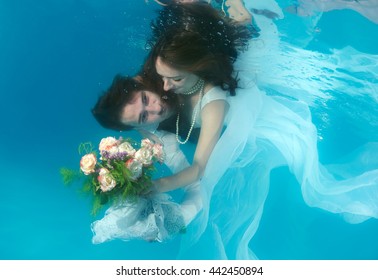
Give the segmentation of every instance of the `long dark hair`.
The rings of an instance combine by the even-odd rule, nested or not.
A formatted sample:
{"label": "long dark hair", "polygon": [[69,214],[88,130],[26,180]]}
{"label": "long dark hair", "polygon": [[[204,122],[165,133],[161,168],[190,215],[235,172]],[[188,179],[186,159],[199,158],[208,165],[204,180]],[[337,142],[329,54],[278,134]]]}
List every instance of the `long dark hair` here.
{"label": "long dark hair", "polygon": [[144,72],[152,79],[160,79],[156,76],[155,69],[155,63],[158,56],[166,63],[177,69],[192,73],[213,84],[221,87],[225,90],[229,90],[233,96],[237,87],[237,78],[235,74],[233,65],[239,53],[247,48],[248,41],[252,36],[247,27],[236,22],[231,19],[226,17],[206,3],[202,2],[191,3],[171,4],[163,8],[160,12],[156,20],[151,23],[152,31],[152,37],[147,41],[152,50],[146,61]]}

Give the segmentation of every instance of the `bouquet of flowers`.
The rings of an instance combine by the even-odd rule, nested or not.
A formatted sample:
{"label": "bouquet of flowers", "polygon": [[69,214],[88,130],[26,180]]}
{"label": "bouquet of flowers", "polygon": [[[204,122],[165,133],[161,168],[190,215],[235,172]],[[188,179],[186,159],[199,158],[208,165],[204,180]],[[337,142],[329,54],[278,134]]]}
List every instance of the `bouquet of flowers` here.
{"label": "bouquet of flowers", "polygon": [[94,198],[93,214],[97,213],[101,206],[109,202],[121,199],[134,199],[146,193],[152,185],[151,176],[155,168],[154,163],[164,161],[164,154],[161,144],[156,144],[147,139],[143,139],[138,146],[134,141],[121,138],[107,137],[101,140],[99,144],[99,154],[94,150],[91,143],[80,144],[79,153],[85,153],[80,160],[80,171],[64,168],[60,170],[64,183],[69,184],[78,179],[84,179],[83,188],[84,191],[93,194]]}

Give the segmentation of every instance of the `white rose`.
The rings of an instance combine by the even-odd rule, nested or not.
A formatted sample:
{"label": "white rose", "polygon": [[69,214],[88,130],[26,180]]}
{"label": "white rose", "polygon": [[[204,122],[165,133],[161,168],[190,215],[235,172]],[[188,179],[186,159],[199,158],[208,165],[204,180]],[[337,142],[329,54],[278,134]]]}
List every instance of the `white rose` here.
{"label": "white rose", "polygon": [[118,151],[121,152],[125,152],[129,155],[132,156],[134,155],[136,151],[133,147],[129,142],[125,142],[121,143],[118,147]]}
{"label": "white rose", "polygon": [[94,172],[96,166],[97,160],[95,155],[91,153],[92,154],[87,154],[82,157],[80,161],[80,168],[86,176]]}
{"label": "white rose", "polygon": [[136,152],[134,156],[136,160],[140,162],[145,166],[151,165],[152,163],[153,154],[151,149],[147,148],[141,148]]}
{"label": "white rose", "polygon": [[103,154],[103,152],[110,152],[108,153],[113,154],[117,152],[118,151],[118,147],[119,141],[113,137],[105,137],[107,138],[103,138],[100,142],[99,147],[100,154]]}
{"label": "white rose", "polygon": [[116,182],[110,173],[108,169],[104,168],[101,168],[99,174],[97,178],[100,184],[100,187],[103,192],[106,192],[111,190],[116,186]]}
{"label": "white rose", "polygon": [[142,174],[142,167],[143,167],[142,163],[138,161],[133,159],[129,159],[125,164],[127,168],[131,171],[132,174],[131,179],[134,180],[138,179]]}
{"label": "white rose", "polygon": [[150,139],[146,138],[142,140],[141,143],[141,148],[145,148],[152,149],[154,145],[152,141]]}
{"label": "white rose", "polygon": [[159,162],[163,162],[165,157],[164,151],[163,150],[163,146],[160,144],[155,144],[153,147],[153,155]]}

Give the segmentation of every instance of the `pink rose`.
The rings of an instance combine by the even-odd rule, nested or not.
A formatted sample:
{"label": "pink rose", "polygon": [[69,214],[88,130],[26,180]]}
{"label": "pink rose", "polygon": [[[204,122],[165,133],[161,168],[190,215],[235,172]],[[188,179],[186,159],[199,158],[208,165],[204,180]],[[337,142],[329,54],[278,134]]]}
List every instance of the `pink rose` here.
{"label": "pink rose", "polygon": [[118,147],[118,151],[121,152],[125,152],[129,155],[132,156],[134,155],[136,151],[133,147],[129,142],[125,142],[121,143]]}
{"label": "pink rose", "polygon": [[116,186],[116,182],[113,177],[110,173],[108,169],[104,168],[101,168],[99,174],[97,178],[100,184],[100,187],[103,192],[106,192],[111,190]]}
{"label": "pink rose", "polygon": [[146,138],[142,140],[141,143],[141,148],[145,148],[152,149],[154,145],[152,141],[150,139]]}
{"label": "pink rose", "polygon": [[153,155],[159,162],[163,162],[165,157],[164,151],[163,150],[163,146],[160,144],[154,144],[152,151],[153,151]]}
{"label": "pink rose", "polygon": [[99,147],[100,154],[103,155],[103,152],[109,152],[110,154],[114,154],[118,152],[118,149],[119,141],[113,137],[105,137],[107,138],[103,138],[100,142]]}
{"label": "pink rose", "polygon": [[94,172],[95,170],[96,165],[97,161],[96,157],[94,154],[90,153],[83,156],[80,161],[80,168],[85,175],[88,175]]}
{"label": "pink rose", "polygon": [[153,153],[151,149],[144,147],[143,147],[136,152],[134,156],[136,160],[143,164],[145,166],[151,165],[152,163]]}
{"label": "pink rose", "polygon": [[125,164],[127,168],[131,171],[132,176],[131,177],[132,180],[135,180],[139,178],[142,174],[142,163],[138,161],[133,159],[129,159]]}

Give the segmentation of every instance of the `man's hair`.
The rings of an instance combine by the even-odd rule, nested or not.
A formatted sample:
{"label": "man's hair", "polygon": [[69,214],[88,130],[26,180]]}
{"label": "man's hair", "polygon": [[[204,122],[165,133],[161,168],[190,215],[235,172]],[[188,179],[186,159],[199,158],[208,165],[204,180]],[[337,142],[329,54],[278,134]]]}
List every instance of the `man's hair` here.
{"label": "man's hair", "polygon": [[[135,127],[122,123],[121,118],[125,105],[131,101],[137,91],[146,90],[152,91],[160,96],[164,96],[163,100],[170,110],[176,111],[178,105],[177,97],[174,93],[168,92],[164,92],[161,86],[155,84],[151,81],[146,79],[146,77],[142,78],[141,76],[135,77],[116,75],[109,89],[100,96],[92,110],[93,115],[100,125],[106,128],[118,131],[130,130]],[[159,124],[158,129],[166,130],[171,132],[175,132],[175,115],[165,120]]]}
{"label": "man's hair", "polygon": [[132,126],[126,125],[121,122],[121,116],[124,106],[131,101],[137,91],[145,89],[142,83],[131,77],[126,76],[116,75],[114,78],[112,83],[108,90],[104,92],[102,96],[99,97],[97,102],[93,108],[92,113],[95,118],[103,127],[119,131],[125,130],[129,130],[133,128]]}

